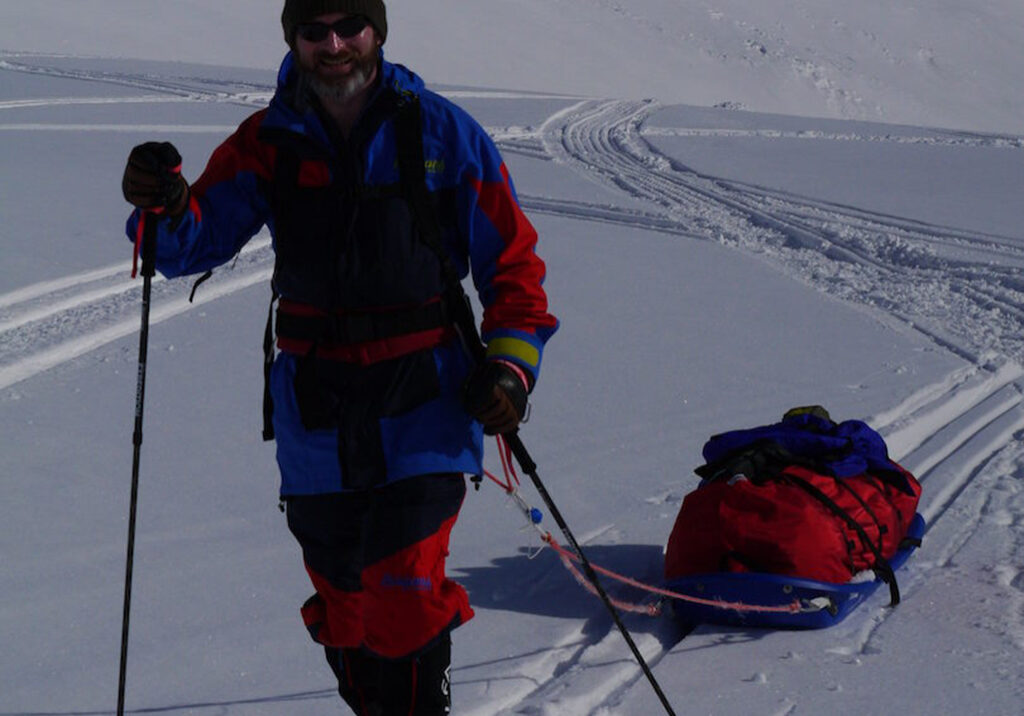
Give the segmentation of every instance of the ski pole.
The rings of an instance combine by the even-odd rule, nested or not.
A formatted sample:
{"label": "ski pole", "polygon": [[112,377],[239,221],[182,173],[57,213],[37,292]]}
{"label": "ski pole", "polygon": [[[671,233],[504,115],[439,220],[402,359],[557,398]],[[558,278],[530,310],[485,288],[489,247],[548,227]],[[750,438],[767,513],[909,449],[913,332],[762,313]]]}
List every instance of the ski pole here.
{"label": "ski pole", "polygon": [[529,477],[567,541],[578,556],[586,577],[592,585],[607,609],[665,710],[671,716],[676,716],[674,711],[650,668],[600,582],[596,573],[574,536],[537,473],[537,467],[523,444],[517,429],[502,435],[522,468]]}
{"label": "ski pole", "polygon": [[[668,715],[676,715],[661,687],[600,582],[594,569],[575,538],[540,478],[535,464],[518,434],[517,428],[502,435],[524,472],[528,475],[569,544],[579,557],[585,575],[601,599]],[[446,279],[449,285],[450,308],[454,311],[454,321],[464,346],[478,365],[482,365],[487,359],[486,350],[474,318],[470,300],[463,288],[454,267],[435,234],[427,234],[432,237],[429,243],[441,259]],[[429,206],[428,202],[420,201],[421,205]]]}
{"label": "ski pole", "polygon": [[157,227],[157,214],[145,211],[140,218],[140,236],[137,241],[136,252],[141,247],[143,286],[141,320],[133,442],[134,447],[131,490],[129,524],[121,643],[117,716],[124,716],[124,710],[131,597],[141,448],[143,439],[142,430],[147,358],[152,277],[155,273],[155,262]]}

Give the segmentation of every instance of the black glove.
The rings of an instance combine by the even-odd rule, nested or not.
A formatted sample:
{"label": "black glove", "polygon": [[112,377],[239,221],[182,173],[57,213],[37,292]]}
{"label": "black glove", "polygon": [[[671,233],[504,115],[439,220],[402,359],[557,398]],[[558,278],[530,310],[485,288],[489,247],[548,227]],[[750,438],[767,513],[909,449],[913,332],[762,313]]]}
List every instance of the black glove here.
{"label": "black glove", "polygon": [[491,435],[508,433],[516,429],[526,412],[528,393],[528,386],[524,385],[523,380],[508,366],[496,361],[489,361],[475,370],[467,379],[464,389],[464,407],[469,414],[483,425],[485,434]]}
{"label": "black glove", "polygon": [[125,199],[138,208],[151,211],[162,211],[174,219],[184,213],[189,201],[189,187],[181,172],[182,157],[171,143],[148,142],[137,146],[130,153],[123,179],[122,188]]}

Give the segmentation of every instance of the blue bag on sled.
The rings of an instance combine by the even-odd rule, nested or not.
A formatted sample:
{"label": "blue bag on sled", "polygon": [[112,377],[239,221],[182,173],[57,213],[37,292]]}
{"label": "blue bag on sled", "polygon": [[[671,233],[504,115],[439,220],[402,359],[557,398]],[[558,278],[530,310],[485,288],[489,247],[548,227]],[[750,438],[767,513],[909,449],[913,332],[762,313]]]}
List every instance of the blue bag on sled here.
{"label": "blue bag on sled", "polygon": [[817,628],[837,623],[882,584],[888,584],[892,606],[900,601],[895,572],[918,545],[926,526],[916,511],[922,488],[914,476],[890,459],[882,436],[860,421],[833,422],[823,407],[813,406],[790,410],[780,423],[713,436],[704,447],[705,464],[695,471],[704,481],[684,499],[666,548],[665,573],[668,589],[684,598],[673,599],[673,612],[685,621],[783,628]]}

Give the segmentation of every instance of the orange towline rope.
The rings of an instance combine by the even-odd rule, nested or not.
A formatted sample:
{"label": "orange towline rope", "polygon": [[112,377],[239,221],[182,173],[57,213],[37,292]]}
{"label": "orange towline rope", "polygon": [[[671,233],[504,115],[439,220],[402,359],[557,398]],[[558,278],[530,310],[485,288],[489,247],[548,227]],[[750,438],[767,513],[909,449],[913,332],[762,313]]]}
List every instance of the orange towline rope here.
{"label": "orange towline rope", "polygon": [[[798,613],[805,610],[797,599],[789,604],[772,606],[756,605],[695,597],[640,582],[592,563],[594,570],[609,578],[639,589],[666,597],[697,604],[736,611],[778,613]],[[547,533],[545,540],[561,558],[566,567],[588,591],[593,591],[593,587],[584,578],[575,565],[579,560],[577,556],[559,544]],[[660,604],[656,603],[647,605],[626,603],[613,600],[614,605],[626,611],[647,614],[651,616],[660,616],[662,612]]]}
{"label": "orange towline rope", "polygon": [[[504,478],[499,478],[485,470],[484,474],[510,496],[539,533],[542,541],[550,546],[559,556],[563,564],[581,586],[591,593],[597,595],[596,589],[575,566],[581,562],[579,556],[558,543],[549,532],[540,527],[541,516],[539,510],[530,507],[518,493],[519,479],[512,462],[510,449],[499,434],[497,440]],[[785,605],[757,605],[696,597],[647,584],[592,563],[593,570],[606,577],[635,588],[664,597],[701,605],[741,612],[776,613],[798,613],[809,610],[796,599]],[[663,613],[660,601],[647,604],[630,603],[611,598],[612,605],[624,611],[657,617]]]}

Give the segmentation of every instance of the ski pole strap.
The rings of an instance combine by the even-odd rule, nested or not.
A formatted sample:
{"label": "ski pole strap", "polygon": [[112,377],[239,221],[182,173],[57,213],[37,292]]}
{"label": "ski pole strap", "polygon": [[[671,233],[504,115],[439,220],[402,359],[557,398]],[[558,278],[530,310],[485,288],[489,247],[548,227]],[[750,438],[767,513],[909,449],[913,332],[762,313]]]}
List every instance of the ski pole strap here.
{"label": "ski pole strap", "polygon": [[136,235],[133,254],[133,262],[131,278],[136,278],[139,273],[139,260],[141,255],[142,263],[141,273],[143,277],[153,277],[155,273],[155,263],[157,232],[157,223],[159,214],[163,212],[162,208],[141,211],[136,229]]}

